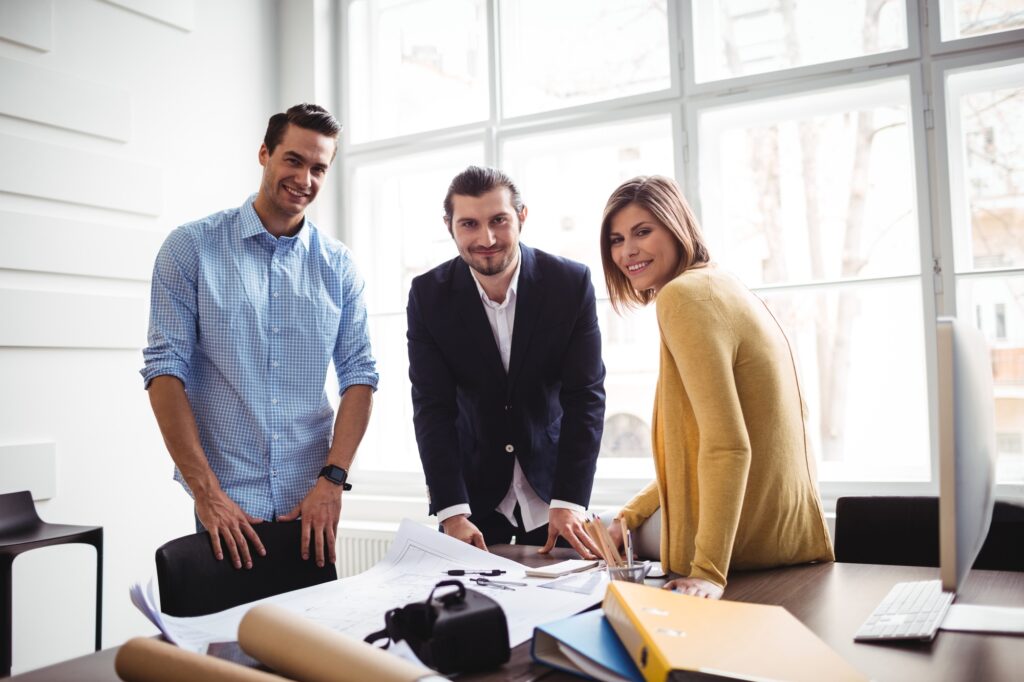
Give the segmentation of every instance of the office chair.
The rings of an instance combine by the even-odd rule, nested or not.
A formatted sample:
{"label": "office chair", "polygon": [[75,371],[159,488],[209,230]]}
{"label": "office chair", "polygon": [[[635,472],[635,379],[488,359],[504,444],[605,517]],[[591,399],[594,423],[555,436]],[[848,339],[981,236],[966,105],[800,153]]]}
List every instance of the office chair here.
{"label": "office chair", "polygon": [[267,550],[265,558],[252,552],[253,569],[234,569],[226,550],[224,560],[216,560],[210,546],[209,533],[204,531],[167,542],[156,550],[157,574],[162,612],[169,615],[187,617],[205,615],[277,594],[338,579],[336,567],[329,563],[318,569],[314,559],[302,561],[300,553],[300,521],[288,522],[265,522],[253,526]]}
{"label": "office chair", "polygon": [[[838,562],[938,567],[939,563],[939,506],[937,497],[844,497],[836,500],[835,553]],[[989,532],[973,567],[983,570],[1024,571],[1024,507],[996,501]]]}
{"label": "office chair", "polygon": [[102,609],[103,528],[99,526],[86,526],[53,524],[42,521],[38,515],[30,491],[22,491],[0,495],[0,582],[2,582],[3,612],[0,616],[0,677],[9,676],[12,662],[12,571],[14,558],[24,552],[43,547],[62,544],[82,543],[95,546],[97,557],[96,586],[95,651],[101,650]]}

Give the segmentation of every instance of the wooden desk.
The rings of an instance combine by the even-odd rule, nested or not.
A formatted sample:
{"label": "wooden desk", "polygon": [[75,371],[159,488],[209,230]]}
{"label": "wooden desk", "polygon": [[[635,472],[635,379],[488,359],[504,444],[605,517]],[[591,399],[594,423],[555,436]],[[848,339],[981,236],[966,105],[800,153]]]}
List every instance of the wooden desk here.
{"label": "wooden desk", "polygon": [[[854,644],[853,634],[895,582],[938,578],[938,569],[851,564],[822,564],[756,572],[734,573],[725,594],[726,599],[784,606],[867,677],[878,681],[929,680],[1020,680],[1024,669],[1024,638],[1019,637],[940,632],[932,645],[908,644],[894,645]],[[17,682],[113,682],[118,679],[113,669],[116,647],[10,678]],[[1024,607],[1024,573],[972,571],[957,601],[963,603]],[[459,680],[526,682],[543,678],[545,682],[576,682],[580,679],[531,662],[528,642],[515,648],[509,664],[487,675],[459,676]],[[548,560],[537,555],[532,547],[500,546],[491,548],[497,553],[530,566],[576,556],[571,550],[556,549]]]}

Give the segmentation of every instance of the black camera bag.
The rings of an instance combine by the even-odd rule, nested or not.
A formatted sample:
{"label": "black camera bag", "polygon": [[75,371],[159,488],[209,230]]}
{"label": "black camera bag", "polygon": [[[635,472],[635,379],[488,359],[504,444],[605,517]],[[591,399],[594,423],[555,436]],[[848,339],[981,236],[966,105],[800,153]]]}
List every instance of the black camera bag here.
{"label": "black camera bag", "polygon": [[[467,590],[460,580],[443,580],[433,588],[425,602],[416,602],[388,611],[385,615],[385,628],[367,636],[364,641],[372,644],[381,639],[389,639],[382,647],[387,648],[392,641],[406,640],[419,659],[427,666],[443,674],[480,671],[496,667],[508,661],[510,657],[508,627],[505,615],[499,604],[488,596],[472,590]],[[435,591],[446,586],[457,587],[456,591],[434,598]]]}

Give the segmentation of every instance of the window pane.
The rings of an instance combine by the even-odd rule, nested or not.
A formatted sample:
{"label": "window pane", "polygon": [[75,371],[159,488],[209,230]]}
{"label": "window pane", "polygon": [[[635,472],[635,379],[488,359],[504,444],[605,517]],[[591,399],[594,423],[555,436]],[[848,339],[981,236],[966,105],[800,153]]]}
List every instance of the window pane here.
{"label": "window pane", "polygon": [[377,391],[374,396],[373,414],[364,437],[360,445],[356,462],[360,470],[377,471],[422,472],[413,425],[411,386],[408,376],[408,359],[406,338],[407,320],[404,312],[370,316],[370,331],[372,347],[380,377]]}
{"label": "window pane", "polygon": [[370,313],[371,342],[381,380],[374,400],[374,414],[360,450],[359,467],[365,470],[398,471],[421,471],[413,428],[407,358],[405,309],[412,278],[458,254],[443,222],[443,199],[451,179],[468,165],[483,163],[483,145],[465,145],[453,148],[360,165],[352,172],[349,197],[352,219],[350,245],[366,282],[365,295]]}
{"label": "window pane", "polygon": [[502,0],[501,5],[501,33],[504,116],[511,117],[670,88],[667,0],[559,0]]}
{"label": "window pane", "polygon": [[1024,125],[1024,62],[993,69],[955,73],[947,77],[951,195],[957,271],[1024,266]]}
{"label": "window pane", "polygon": [[941,39],[945,41],[1024,28],[1024,7],[1019,0],[941,0]]}
{"label": "window pane", "polygon": [[820,291],[774,292],[763,297],[785,330],[798,362],[803,396],[809,408],[809,434],[818,462],[819,481],[927,481],[930,477],[928,403],[924,354],[922,296],[919,282],[851,286]]}
{"label": "window pane", "polygon": [[863,86],[704,110],[699,116],[701,204],[704,227],[713,255],[751,285],[863,278],[919,273],[920,266],[908,83],[902,79]]}
{"label": "window pane", "polygon": [[903,49],[907,47],[905,0],[791,0],[779,3],[774,0],[703,0],[693,3],[695,78],[697,83],[755,74]]}
{"label": "window pane", "polygon": [[1002,483],[1024,484],[1024,449],[1020,446],[1024,440],[1024,276],[965,278],[958,283],[958,311],[963,320],[974,320],[985,336],[991,348],[994,384],[997,446],[997,482]]}
{"label": "window pane", "polygon": [[360,165],[353,171],[349,195],[352,216],[349,244],[367,283],[365,295],[371,314],[405,310],[407,293],[413,277],[455,256],[457,252],[443,222],[443,200],[451,179],[468,165],[481,164],[484,154],[482,145],[470,145]]}
{"label": "window pane", "polygon": [[[605,382],[606,398],[605,427],[598,464],[598,476],[609,478],[654,478],[654,471],[651,444],[651,421],[659,362],[660,343],[654,305],[620,315],[615,312],[606,298],[598,303],[598,312],[602,335],[602,354],[607,373]],[[598,291],[604,293],[603,282]]]}
{"label": "window pane", "polygon": [[529,211],[523,234],[523,241],[544,250],[586,263],[591,269],[600,296],[605,294],[599,248],[599,230],[604,204],[614,189],[625,180],[640,174],[660,174],[673,176],[671,118],[666,115],[657,118],[596,126],[509,139],[503,146],[504,168],[518,184]]}
{"label": "window pane", "polygon": [[348,67],[350,132],[354,143],[464,124],[488,119],[487,35],[486,4],[483,0],[357,0],[350,5],[346,34],[349,59]]}

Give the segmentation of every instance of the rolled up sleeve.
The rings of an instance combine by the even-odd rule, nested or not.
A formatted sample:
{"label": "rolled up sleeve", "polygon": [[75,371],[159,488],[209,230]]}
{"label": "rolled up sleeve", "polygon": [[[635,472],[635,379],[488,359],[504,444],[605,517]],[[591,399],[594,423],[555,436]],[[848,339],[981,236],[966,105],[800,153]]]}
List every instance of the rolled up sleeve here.
{"label": "rolled up sleeve", "polygon": [[172,232],[165,241],[157,256],[152,277],[148,345],[143,351],[144,365],[140,371],[147,389],[154,378],[163,375],[176,376],[187,386],[191,361],[197,338],[197,277],[199,258],[197,248],[187,233],[180,229]]}
{"label": "rolled up sleeve", "polygon": [[343,394],[352,385],[368,385],[376,392],[379,378],[371,346],[366,305],[363,296],[365,284],[347,250],[342,257],[340,265],[343,274],[342,281],[342,313],[340,318],[338,334],[334,349],[333,356],[339,387],[339,394]]}

